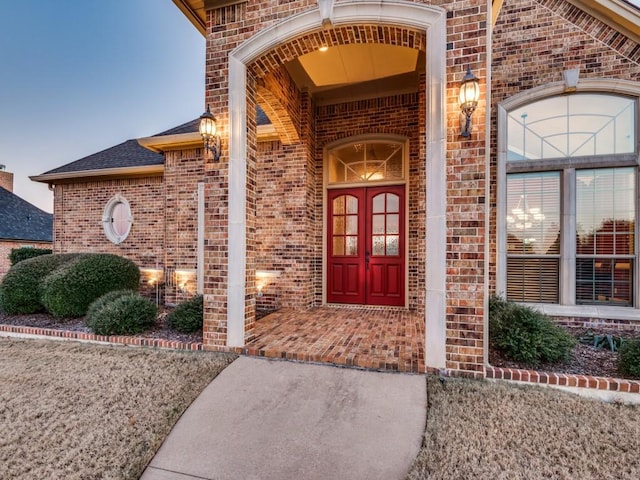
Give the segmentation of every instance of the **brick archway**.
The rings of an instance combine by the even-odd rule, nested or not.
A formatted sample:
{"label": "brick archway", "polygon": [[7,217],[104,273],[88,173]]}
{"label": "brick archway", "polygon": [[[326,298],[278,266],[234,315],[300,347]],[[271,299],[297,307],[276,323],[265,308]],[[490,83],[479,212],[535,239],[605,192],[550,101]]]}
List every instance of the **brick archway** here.
{"label": "brick archway", "polygon": [[289,18],[260,32],[237,47],[229,56],[229,206],[228,229],[229,236],[228,265],[227,318],[226,326],[228,346],[242,346],[245,341],[245,325],[252,323],[251,308],[246,308],[247,288],[253,288],[253,279],[247,279],[247,251],[247,223],[246,214],[247,198],[254,198],[254,192],[247,192],[247,158],[249,153],[247,127],[247,110],[254,105],[257,92],[256,80],[263,78],[287,61],[316,49],[325,41],[329,46],[345,43],[388,43],[426,50],[426,101],[427,121],[430,126],[423,141],[429,152],[428,173],[432,190],[427,192],[427,243],[436,246],[428,250],[427,262],[432,265],[426,296],[426,318],[428,334],[426,349],[426,364],[433,368],[444,368],[446,360],[445,297],[445,283],[446,229],[443,222],[446,212],[446,201],[442,194],[446,189],[445,167],[446,114],[446,13],[444,9],[422,4],[383,0],[343,2],[335,5],[331,17],[334,27],[324,30],[316,9]]}
{"label": "brick archway", "polygon": [[257,78],[262,78],[270,72],[278,68],[283,64],[303,55],[316,51],[319,47],[324,46],[330,47],[339,45],[376,43],[401,46],[425,51],[427,31],[407,26],[370,24],[355,23],[344,25],[336,25],[332,28],[312,32],[293,39],[276,47],[261,55],[250,63],[248,67]]}
{"label": "brick archway", "polygon": [[299,141],[300,126],[299,121],[292,112],[297,109],[291,103],[291,93],[296,88],[283,65],[303,55],[314,52],[321,46],[328,47],[349,44],[369,44],[374,43],[401,46],[422,51],[426,50],[426,33],[409,27],[390,25],[369,25],[352,24],[343,25],[312,32],[275,47],[247,65],[247,69],[256,80],[256,99],[271,121],[282,143],[286,145]]}

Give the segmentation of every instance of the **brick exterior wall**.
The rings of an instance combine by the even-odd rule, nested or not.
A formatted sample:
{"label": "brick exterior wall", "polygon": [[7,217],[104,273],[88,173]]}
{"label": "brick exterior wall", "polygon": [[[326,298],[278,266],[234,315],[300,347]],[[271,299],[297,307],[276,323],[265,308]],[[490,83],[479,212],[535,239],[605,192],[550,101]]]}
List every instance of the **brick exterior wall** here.
{"label": "brick exterior wall", "polygon": [[[453,374],[476,377],[484,377],[484,320],[485,228],[486,146],[484,140],[486,133],[486,126],[483,120],[486,110],[484,101],[487,97],[487,69],[486,60],[488,16],[484,2],[456,2],[445,7],[449,11],[447,25],[447,199],[447,276],[446,339],[447,367]],[[457,97],[462,77],[461,73],[465,66],[470,66],[473,72],[480,80],[480,102],[474,116],[475,123],[469,140],[460,137],[460,109]]]}
{"label": "brick exterior wall", "polygon": [[9,259],[9,257],[11,250],[23,247],[31,247],[41,249],[52,249],[52,242],[17,241],[0,240],[0,281],[7,272],[11,265]]}
{"label": "brick exterior wall", "polygon": [[[80,252],[95,252],[116,254],[130,259],[143,268],[164,268],[165,208],[165,193],[162,176],[151,177],[96,181],[55,185],[54,194],[54,239],[53,248],[55,253]],[[129,236],[119,245],[112,243],[105,235],[102,224],[102,216],[107,203],[115,194],[120,194],[129,202],[133,218],[133,222]]]}
{"label": "brick exterior wall", "polygon": [[1,187],[10,192],[13,192],[13,182],[14,174],[10,172],[8,172],[4,170],[0,170],[0,187]]}
{"label": "brick exterior wall", "polygon": [[[409,309],[425,313],[425,290],[430,285],[425,263],[426,166],[429,161],[426,142],[426,79],[422,75],[418,92],[316,107],[308,92],[300,92],[281,65],[322,45],[385,43],[418,49],[428,54],[424,33],[400,27],[369,25],[343,25],[310,33],[273,48],[247,66],[247,237],[245,323],[246,340],[252,337],[256,308],[305,308],[322,303],[324,181],[323,148],[331,142],[362,134],[390,133],[409,139],[408,217],[410,226],[407,236],[409,255],[408,275]],[[438,1],[425,2],[447,10],[446,30],[446,368],[453,374],[484,377],[485,264],[489,266],[490,290],[495,289],[496,261],[496,105],[506,98],[534,87],[562,80],[562,70],[580,68],[580,78],[640,78],[640,47],[564,0],[505,0],[492,36],[492,60],[491,123],[485,126],[487,89],[487,2],[478,0]],[[199,149],[166,152],[165,177],[113,180],[55,185],[55,251],[102,251],[122,254],[143,266],[167,268],[169,277],[175,269],[196,269],[197,207],[197,182],[205,182],[205,323],[203,347],[217,349],[227,342],[228,216],[228,156],[216,163]],[[317,7],[316,0],[280,2],[252,0],[208,11],[205,99],[218,120],[223,152],[228,152],[228,53],[262,30],[290,16]],[[130,201],[134,222],[130,236],[118,247],[107,240],[102,231],[101,217],[106,202],[118,192]],[[470,139],[460,138],[458,87],[467,65],[480,80],[481,96]],[[281,140],[257,143],[255,105],[260,102],[272,121]],[[277,281],[263,289],[264,299],[256,298],[255,270],[282,271]],[[490,224],[485,226],[486,182],[490,180]],[[180,301],[180,293],[167,284],[166,301]],[[485,228],[489,228],[489,259],[485,257]],[[485,178],[487,151],[491,160],[490,179]],[[489,146],[485,142],[488,127],[492,136]]]}
{"label": "brick exterior wall", "polygon": [[493,33],[492,79],[491,160],[491,225],[490,229],[491,253],[489,269],[491,291],[495,291],[496,271],[496,229],[497,141],[498,137],[496,107],[498,103],[514,95],[533,88],[562,80],[562,71],[570,69],[580,68],[580,79],[610,78],[632,80],[640,80],[640,46],[597,19],[592,17],[565,0],[505,0]]}
{"label": "brick exterior wall", "polygon": [[[447,138],[448,189],[447,262],[447,368],[465,375],[483,376],[484,260],[485,128],[481,121],[476,124],[471,139],[461,141],[459,135],[459,109],[456,96],[465,65],[469,65],[481,80],[481,88],[485,96],[487,32],[487,2],[467,0],[452,2],[431,2],[447,9],[447,109],[448,113]],[[228,53],[256,33],[278,21],[300,12],[317,6],[316,1],[266,2],[250,1],[208,11],[207,22],[206,102],[215,114],[223,132],[228,124]],[[206,167],[207,201],[214,206],[207,211],[206,238],[209,247],[204,255],[207,271],[216,270],[216,276],[207,273],[205,281],[206,324],[203,344],[211,346],[226,342],[226,283],[228,274],[225,258],[227,243],[226,205],[221,201],[228,193],[227,164]],[[248,107],[254,104],[257,93],[263,88],[275,92],[268,79],[277,73],[284,62],[314,50],[321,44],[331,45],[368,42],[397,44],[420,49],[425,49],[424,33],[386,26],[361,25],[332,28],[321,30],[276,47],[248,66]],[[259,229],[260,216],[254,224],[248,211],[247,240],[247,253],[270,248],[268,238],[255,239],[249,233],[253,227]],[[409,137],[420,138],[411,148],[414,156],[422,155],[421,160],[412,160],[417,165],[424,165],[426,152],[423,133],[417,125]],[[316,220],[314,254],[303,263],[313,262],[315,298],[318,299],[318,253],[322,243],[317,240],[320,234]],[[308,150],[312,140],[301,139],[301,151],[294,154],[295,142],[287,146],[291,155],[299,155],[300,159],[295,161],[287,156],[288,164],[300,165],[305,162],[303,150]],[[296,125],[296,115],[289,103],[279,100],[278,105],[288,110],[286,122],[273,119],[275,125]],[[412,303],[421,305],[420,273],[415,271],[410,288],[416,290]],[[252,299],[255,288],[251,279],[251,265],[256,265],[253,255],[247,262],[247,297]],[[310,186],[300,195],[301,202],[293,208],[309,214]],[[249,158],[255,158],[254,125],[248,123]],[[322,124],[308,112],[300,121],[301,130],[315,122],[319,129]],[[416,248],[414,265],[420,265],[419,232],[410,245]],[[422,192],[413,192],[413,184],[409,195],[417,200],[412,212],[419,213]],[[247,198],[256,198],[258,186],[247,183]],[[244,327],[249,332],[253,320],[252,313],[248,307]],[[317,200],[323,192],[316,187],[315,212],[321,212]],[[482,118],[485,110],[481,103],[475,118]],[[310,181],[315,176],[306,171],[302,183]],[[304,219],[306,233],[297,232],[301,237],[312,232]],[[325,145],[318,137],[316,153]],[[315,180],[317,186],[321,178],[316,167]],[[258,179],[261,173],[259,161],[256,166]],[[416,186],[419,190],[419,175],[416,171]],[[471,189],[465,185],[470,178],[473,183]],[[358,131],[352,125],[348,131]],[[423,118],[417,111],[416,119]],[[274,162],[264,159],[269,166]]]}
{"label": "brick exterior wall", "polygon": [[165,153],[164,188],[164,209],[158,213],[164,215],[165,226],[163,242],[164,250],[165,281],[167,285],[165,303],[178,303],[196,294],[197,282],[195,273],[197,268],[197,239],[198,227],[197,223],[198,201],[198,193],[197,184],[203,180],[204,172],[204,166],[202,158],[202,149],[173,150]]}
{"label": "brick exterior wall", "polygon": [[[426,82],[422,76],[418,92],[332,105],[315,106],[308,92],[298,91],[281,64],[317,49],[320,44],[385,43],[427,51],[424,32],[399,27],[371,25],[346,25],[317,31],[277,46],[247,66],[247,140],[245,341],[253,336],[256,300],[255,269],[278,270],[283,273],[264,301],[293,308],[304,308],[322,303],[323,200],[323,148],[330,142],[362,134],[391,133],[409,139],[409,176],[407,185],[409,226],[408,307],[420,313],[425,312],[425,289],[428,285],[425,264],[426,167],[427,163]],[[226,154],[216,163],[199,149],[167,152],[164,177],[100,181],[55,185],[55,251],[102,251],[122,254],[142,266],[172,269],[194,268],[196,259],[197,182],[205,182],[205,227],[204,268],[205,324],[203,338],[205,348],[215,349],[227,343],[228,220],[229,166]],[[484,375],[484,284],[485,140],[484,110],[488,11],[485,0],[443,1],[427,2],[447,9],[446,56],[446,95],[447,229],[446,366],[452,373],[480,377]],[[218,120],[223,152],[228,152],[228,56],[230,51],[268,26],[302,11],[318,8],[315,0],[279,2],[250,1],[207,11],[205,100]],[[482,96],[471,138],[462,140],[459,135],[458,86],[468,64],[480,80]],[[117,246],[108,241],[102,231],[101,218],[106,202],[118,192],[130,201],[134,222],[129,238]],[[263,104],[279,135],[281,141],[257,143],[255,111],[256,102]],[[179,299],[173,286],[167,284],[166,300]]]}

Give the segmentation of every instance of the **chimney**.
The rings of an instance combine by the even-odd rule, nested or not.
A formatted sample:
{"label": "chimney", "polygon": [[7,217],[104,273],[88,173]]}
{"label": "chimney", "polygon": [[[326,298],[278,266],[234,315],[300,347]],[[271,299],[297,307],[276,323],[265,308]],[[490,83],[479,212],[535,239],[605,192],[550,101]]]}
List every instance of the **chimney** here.
{"label": "chimney", "polygon": [[2,187],[10,192],[13,192],[13,173],[7,172],[4,164],[0,164],[0,187]]}

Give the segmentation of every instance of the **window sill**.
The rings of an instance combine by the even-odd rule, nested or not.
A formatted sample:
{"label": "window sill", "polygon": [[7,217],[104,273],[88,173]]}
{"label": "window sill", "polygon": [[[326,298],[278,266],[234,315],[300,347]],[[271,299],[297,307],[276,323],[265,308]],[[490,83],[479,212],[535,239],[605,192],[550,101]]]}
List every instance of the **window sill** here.
{"label": "window sill", "polygon": [[530,306],[550,316],[559,317],[568,317],[595,318],[617,320],[631,320],[640,321],[640,309],[631,307],[604,306],[586,305],[575,305],[571,306],[567,305],[528,303],[527,303],[525,305]]}

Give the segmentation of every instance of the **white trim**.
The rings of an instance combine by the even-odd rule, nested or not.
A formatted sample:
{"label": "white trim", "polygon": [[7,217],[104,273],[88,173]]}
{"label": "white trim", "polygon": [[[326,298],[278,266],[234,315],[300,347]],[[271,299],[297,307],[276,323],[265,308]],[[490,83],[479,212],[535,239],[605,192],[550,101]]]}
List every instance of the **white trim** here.
{"label": "white trim", "polygon": [[550,316],[557,317],[569,317],[592,318],[615,320],[629,320],[640,321],[640,309],[628,307],[621,307],[602,305],[560,305],[556,304],[522,303],[536,309]]}
{"label": "white trim", "polygon": [[204,261],[205,227],[205,182],[198,182],[197,187],[197,294],[203,294],[204,286]]}
{"label": "white trim", "polygon": [[576,257],[575,253],[576,237],[576,203],[571,201],[572,198],[576,198],[576,172],[574,168],[568,168],[560,173],[561,191],[561,219],[560,223],[561,227],[560,236],[561,240],[560,251],[560,255],[559,300],[562,305],[575,305],[575,296],[576,280],[575,276],[576,268]]}
{"label": "white trim", "polygon": [[[331,19],[334,26],[345,24],[382,24],[402,26],[426,31],[427,40],[426,71],[427,80],[426,84],[427,178],[431,188],[427,188],[427,227],[426,244],[431,246],[427,249],[428,281],[426,292],[427,301],[425,310],[427,338],[425,358],[427,367],[444,368],[446,361],[446,195],[446,12],[443,8],[397,0],[370,0],[360,1],[348,0],[334,5]],[[237,336],[244,328],[245,285],[237,285],[241,267],[243,278],[246,252],[246,212],[242,211],[242,221],[234,216],[232,222],[231,205],[244,204],[245,190],[244,178],[246,174],[246,117],[240,113],[242,108],[246,109],[246,65],[268,51],[295,38],[322,29],[322,19],[318,8],[288,18],[259,32],[232,51],[229,58],[230,163],[241,162],[229,170],[229,267],[228,322],[228,344],[245,341]],[[242,241],[236,244],[236,234]],[[233,287],[231,282],[233,269]]]}
{"label": "white trim", "polygon": [[162,175],[164,171],[164,164],[153,165],[137,167],[126,167],[86,170],[69,172],[64,172],[32,176],[28,177],[33,181],[45,183],[55,183],[61,180],[66,180],[96,177],[121,176],[152,176]]}
{"label": "white trim", "polygon": [[[601,78],[599,79],[580,79],[576,88],[576,92],[608,93],[640,97],[640,83],[631,80],[619,79]],[[499,103],[499,107],[507,111],[507,112],[528,104],[551,96],[562,95],[565,93],[565,84],[563,80],[560,82],[555,82],[530,89],[519,93],[506,99]]]}
{"label": "white trim", "polygon": [[630,0],[626,3],[620,0],[567,0],[583,11],[629,37],[636,42],[640,42],[640,11],[637,5],[632,5]]}
{"label": "white trim", "polygon": [[427,31],[426,78],[426,169],[427,182],[426,191],[426,236],[425,240],[426,256],[425,276],[426,280],[425,315],[425,365],[431,368],[446,369],[446,222],[447,190],[446,177],[446,15],[443,11],[440,16]]}
{"label": "white trim", "polygon": [[[129,202],[120,194],[116,194],[108,201],[103,211],[102,220],[103,230],[107,238],[114,244],[118,245],[125,241],[130,232],[133,222],[133,218]],[[126,209],[128,217],[128,226],[126,232],[120,236],[114,230],[112,221],[114,208],[120,204],[124,205]]]}
{"label": "white trim", "polygon": [[[337,26],[347,24],[386,24],[402,26],[423,30],[429,29],[433,25],[439,22],[445,23],[446,12],[443,8],[397,0],[348,0],[336,4],[333,9],[332,20],[332,25]],[[268,51],[296,38],[323,29],[322,21],[319,9],[313,9],[290,17],[258,33],[232,51],[230,55],[246,65]],[[442,56],[446,47],[444,40],[441,46],[443,50]],[[229,88],[234,88],[232,83]]]}
{"label": "white trim", "polygon": [[190,147],[201,147],[203,143],[203,140],[199,132],[188,132],[188,133],[165,135],[159,135],[150,137],[146,137],[137,139],[139,145],[147,149],[157,153],[162,153],[168,150],[182,149]]}
{"label": "white trim", "polygon": [[[489,312],[490,276],[489,266],[491,255],[491,239],[490,237],[491,211],[491,148],[485,148],[485,167],[484,238],[484,266],[483,309],[484,313],[483,318],[483,359],[484,365],[489,365],[489,360],[489,324],[488,320]],[[490,146],[492,133],[491,125],[492,105],[491,87],[492,83],[492,53],[493,49],[492,38],[492,32],[495,19],[492,24],[492,28],[486,29],[486,39],[487,45],[486,49],[485,102],[485,146]]]}
{"label": "white trim", "polygon": [[229,61],[229,138],[229,152],[228,179],[229,183],[228,216],[228,273],[227,328],[227,347],[244,346],[245,324],[246,257],[246,173],[247,139],[246,130],[247,126],[246,111],[246,65],[230,54]]}

